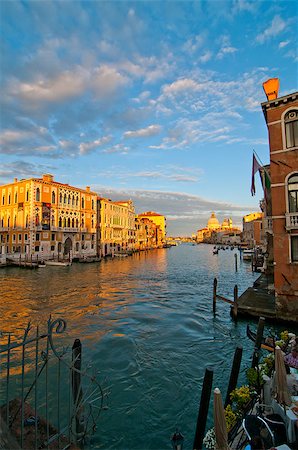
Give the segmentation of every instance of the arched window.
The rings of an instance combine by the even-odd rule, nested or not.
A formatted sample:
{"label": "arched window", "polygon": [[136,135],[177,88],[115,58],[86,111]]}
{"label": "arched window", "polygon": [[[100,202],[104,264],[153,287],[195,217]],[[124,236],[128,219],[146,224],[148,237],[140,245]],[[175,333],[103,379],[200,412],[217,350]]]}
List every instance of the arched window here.
{"label": "arched window", "polygon": [[52,202],[54,205],[55,201],[55,193],[53,190],[52,195]]}
{"label": "arched window", "polygon": [[59,221],[59,226],[61,229],[62,225],[62,219],[60,216]]}
{"label": "arched window", "polygon": [[8,204],[12,203],[11,202],[11,196],[9,193],[8,198]]}
{"label": "arched window", "polygon": [[75,204],[75,199],[76,198],[72,197],[72,206],[76,205]]}
{"label": "arched window", "polygon": [[93,229],[94,225],[94,220],[92,218],[91,222],[91,226]]}
{"label": "arched window", "polygon": [[70,228],[71,224],[70,218],[68,218],[67,223],[68,228]]}
{"label": "arched window", "polygon": [[66,227],[66,218],[64,218],[63,221],[63,227]]}
{"label": "arched window", "polygon": [[29,217],[27,213],[26,218],[26,228],[28,228],[29,224]]}
{"label": "arched window", "polygon": [[72,219],[72,225],[73,229],[75,225],[75,221],[73,217]]}
{"label": "arched window", "polygon": [[68,199],[68,204],[70,204],[71,203],[71,199],[69,194]]}
{"label": "arched window", "polygon": [[62,202],[62,193],[60,193],[59,198],[60,205]]}
{"label": "arched window", "polygon": [[288,192],[289,212],[292,213],[298,212],[298,173],[294,173],[296,174],[291,175],[288,180]]}
{"label": "arched window", "polygon": [[294,111],[289,111],[285,116],[284,120],[285,124],[286,146],[286,148],[297,147],[298,147],[298,111],[296,110],[292,110]]}
{"label": "arched window", "polygon": [[10,217],[8,217],[7,220],[7,225],[9,229],[10,226]]}
{"label": "arched window", "polygon": [[3,194],[2,201],[2,205],[6,204],[5,203],[5,197]]}
{"label": "arched window", "polygon": [[68,203],[67,202],[67,197],[65,193],[64,195],[64,204]]}
{"label": "arched window", "polygon": [[84,198],[83,196],[81,200],[82,208],[84,208]]}
{"label": "arched window", "polygon": [[16,225],[16,216],[14,216],[14,225],[13,225],[15,229]]}
{"label": "arched window", "polygon": [[15,202],[16,204],[18,200],[18,196],[16,192],[15,194]]}
{"label": "arched window", "polygon": [[27,190],[26,193],[26,201],[29,201],[29,190]]}
{"label": "arched window", "polygon": [[40,190],[38,187],[36,190],[36,201],[40,201]]}
{"label": "arched window", "polygon": [[92,209],[94,209],[94,199],[92,199]]}
{"label": "arched window", "polygon": [[76,250],[78,253],[79,249],[79,244],[77,241],[76,246]]}
{"label": "arched window", "polygon": [[77,217],[76,222],[76,226],[78,229],[79,225],[79,221]]}

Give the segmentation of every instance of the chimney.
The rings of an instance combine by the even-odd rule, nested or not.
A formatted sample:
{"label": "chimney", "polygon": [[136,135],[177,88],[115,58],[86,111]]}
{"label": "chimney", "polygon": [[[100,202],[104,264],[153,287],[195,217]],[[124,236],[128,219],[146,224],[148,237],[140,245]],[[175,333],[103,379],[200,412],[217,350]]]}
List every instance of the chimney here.
{"label": "chimney", "polygon": [[86,186],[86,191],[89,192],[90,192],[90,186]]}
{"label": "chimney", "polygon": [[17,183],[18,182],[18,178],[15,177],[14,179],[14,183]]}
{"label": "chimney", "polygon": [[279,79],[277,78],[272,78],[263,83],[263,88],[266,95],[268,101],[270,101],[275,99],[278,97],[279,85]]}
{"label": "chimney", "polygon": [[42,178],[43,180],[44,181],[49,182],[53,182],[54,176],[51,174],[43,174]]}

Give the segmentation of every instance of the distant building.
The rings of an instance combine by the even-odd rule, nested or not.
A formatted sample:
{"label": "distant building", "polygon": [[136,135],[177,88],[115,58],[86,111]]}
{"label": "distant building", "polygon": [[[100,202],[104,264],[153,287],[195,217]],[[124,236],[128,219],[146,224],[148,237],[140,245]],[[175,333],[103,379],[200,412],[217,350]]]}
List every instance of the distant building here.
{"label": "distant building", "polygon": [[[268,100],[261,105],[268,129],[270,152],[270,173],[271,183],[265,183],[265,198],[262,205],[265,215],[264,219],[266,223],[267,235],[272,238],[268,241],[268,253],[273,255],[273,261],[267,261],[273,266],[275,292],[277,299],[277,307],[283,317],[298,318],[298,91],[278,98],[278,79],[272,79],[263,84]],[[266,166],[263,170],[263,175],[268,176]]]}
{"label": "distant building", "polygon": [[248,245],[248,247],[252,248],[256,246],[260,246],[265,244],[263,229],[263,212],[254,212],[256,213],[251,213],[243,217],[243,228],[242,241]]}
{"label": "distant building", "polygon": [[13,183],[0,186],[0,251],[1,259],[5,261],[6,257],[15,258],[32,258],[47,259],[52,257],[57,258],[80,258],[86,256],[96,256],[96,193],[90,191],[89,187],[82,189],[54,181],[53,175],[45,174],[40,178],[32,178],[19,180],[15,178]]}
{"label": "distant building", "polygon": [[240,241],[240,237],[237,236],[240,235],[240,230],[236,227],[234,227],[231,218],[226,218],[225,217],[221,225],[214,212],[212,212],[210,217],[207,223],[207,227],[197,230],[196,239],[198,243],[203,242],[220,242],[235,243]]}
{"label": "distant building", "polygon": [[145,212],[137,215],[139,216],[136,216],[140,219],[144,218],[148,219],[154,223],[158,226],[161,232],[160,235],[157,245],[161,247],[165,244],[166,240],[166,220],[165,216],[162,215],[155,212],[149,211],[150,212]]}
{"label": "distant building", "polygon": [[97,244],[98,254],[101,256],[112,256],[116,253],[123,253],[134,250],[135,234],[135,211],[133,203],[131,200],[125,201],[113,201],[110,199],[98,197],[97,202],[98,227],[97,238]]}

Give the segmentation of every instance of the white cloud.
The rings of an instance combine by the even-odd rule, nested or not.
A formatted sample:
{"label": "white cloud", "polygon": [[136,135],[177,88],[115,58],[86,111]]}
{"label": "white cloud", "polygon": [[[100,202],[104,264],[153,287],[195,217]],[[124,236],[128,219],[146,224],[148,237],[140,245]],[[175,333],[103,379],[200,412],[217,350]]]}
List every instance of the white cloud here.
{"label": "white cloud", "polygon": [[206,51],[203,55],[199,57],[199,61],[203,63],[205,63],[209,61],[212,57],[212,52],[208,50],[209,51]]}
{"label": "white cloud", "polygon": [[270,26],[259,34],[257,35],[256,40],[258,42],[262,44],[263,43],[267,40],[279,34],[283,31],[284,31],[287,25],[287,22],[282,19],[279,15],[275,15],[270,25]]}
{"label": "white cloud", "polygon": [[280,49],[286,47],[290,42],[290,40],[285,40],[287,41],[282,41],[279,43],[279,47]]}
{"label": "white cloud", "polygon": [[127,154],[129,151],[130,150],[129,147],[125,146],[122,144],[117,144],[113,146],[106,149],[102,151],[102,153],[111,154],[116,153]]}
{"label": "white cloud", "polygon": [[97,139],[93,141],[87,142],[83,142],[79,144],[79,151],[81,155],[87,154],[93,151],[93,150],[106,144],[111,141],[111,136],[104,136],[103,138]]}
{"label": "white cloud", "polygon": [[124,133],[124,137],[127,138],[128,138],[149,137],[154,136],[160,133],[161,131],[161,126],[159,125],[151,125],[145,128],[133,131],[128,131]]}

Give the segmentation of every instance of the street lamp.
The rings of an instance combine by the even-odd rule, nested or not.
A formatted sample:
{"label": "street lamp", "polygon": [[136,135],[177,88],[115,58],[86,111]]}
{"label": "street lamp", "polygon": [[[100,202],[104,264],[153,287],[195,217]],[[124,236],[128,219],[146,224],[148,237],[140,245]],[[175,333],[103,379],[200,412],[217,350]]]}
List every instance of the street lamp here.
{"label": "street lamp", "polygon": [[178,430],[177,428],[176,431],[172,436],[171,439],[173,449],[176,450],[181,450],[183,449],[183,445],[184,437]]}

